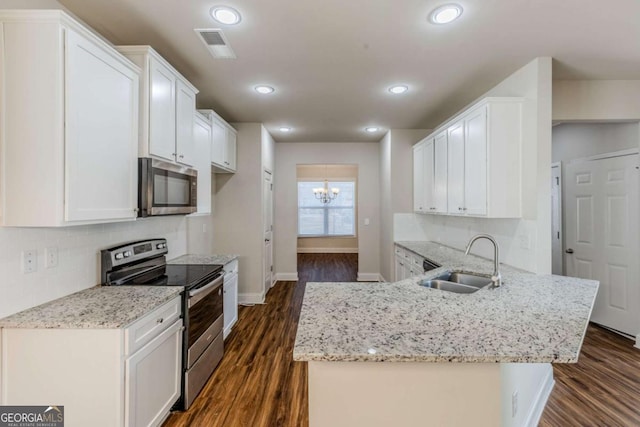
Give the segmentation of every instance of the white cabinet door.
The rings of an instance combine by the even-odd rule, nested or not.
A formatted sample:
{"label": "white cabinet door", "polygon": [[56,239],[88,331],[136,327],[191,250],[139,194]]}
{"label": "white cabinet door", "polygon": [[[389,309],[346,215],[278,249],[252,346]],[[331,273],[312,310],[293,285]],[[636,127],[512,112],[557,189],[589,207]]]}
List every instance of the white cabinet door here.
{"label": "white cabinet door", "polygon": [[211,166],[212,130],[211,125],[207,122],[196,116],[194,124],[194,139],[195,157],[194,168],[198,171],[197,188],[197,214],[207,214],[211,213]]}
{"label": "white cabinet door", "polygon": [[90,221],[110,219],[131,219],[136,218],[137,194],[138,96],[138,75],[107,51],[71,30],[67,30],[65,49],[65,116],[65,221]]}
{"label": "white cabinet door", "polygon": [[434,140],[430,139],[425,143],[423,164],[424,172],[423,180],[424,198],[424,208],[426,213],[431,213],[435,211],[434,186]]}
{"label": "white cabinet door", "polygon": [[230,332],[233,325],[237,322],[238,316],[238,276],[237,272],[225,275],[223,287],[224,291],[223,303],[224,321],[223,337],[226,338]]}
{"label": "white cabinet door", "polygon": [[182,320],[178,320],[153,340],[126,360],[125,365],[125,376],[127,380],[125,394],[125,427],[159,426],[170,409],[180,396],[181,390],[182,358]]}
{"label": "white cabinet door", "polygon": [[193,139],[194,125],[194,119],[196,100],[196,94],[185,84],[178,79],[176,94],[176,144],[176,162],[190,166],[195,164],[194,153],[195,151]]}
{"label": "white cabinet door", "polygon": [[447,132],[443,131],[434,138],[434,166],[433,205],[435,208],[432,212],[439,213],[447,213],[447,193],[448,195],[447,184]]}
{"label": "white cabinet door", "polygon": [[477,215],[487,215],[487,122],[486,105],[467,115],[464,120],[465,131],[464,156],[464,210],[466,214]]}
{"label": "white cabinet door", "polygon": [[219,121],[215,118],[213,118],[212,123],[212,149],[211,162],[217,166],[221,167],[225,167],[226,134],[227,130],[224,124]]}
{"label": "white cabinet door", "polygon": [[237,167],[237,146],[236,148],[237,140],[237,133],[233,130],[227,128],[226,160],[226,164],[228,169],[235,172]]}
{"label": "white cabinet door", "polygon": [[426,209],[424,195],[425,197],[424,186],[424,159],[425,143],[421,143],[413,148],[413,196],[414,212],[421,213],[425,213]]}
{"label": "white cabinet door", "polygon": [[156,156],[172,161],[176,161],[176,86],[177,80],[175,74],[168,68],[153,58],[150,58],[150,78],[149,89],[150,97],[149,104],[149,153]]}
{"label": "white cabinet door", "polygon": [[464,211],[464,173],[465,157],[464,144],[464,123],[462,120],[455,123],[447,129],[447,146],[448,150],[447,173],[447,199],[448,212],[454,214],[462,214]]}

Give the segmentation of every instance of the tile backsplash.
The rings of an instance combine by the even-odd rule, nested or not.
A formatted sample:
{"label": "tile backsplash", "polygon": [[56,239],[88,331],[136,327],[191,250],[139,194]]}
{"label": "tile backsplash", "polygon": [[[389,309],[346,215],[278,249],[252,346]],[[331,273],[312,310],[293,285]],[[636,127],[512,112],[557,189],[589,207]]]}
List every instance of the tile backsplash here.
{"label": "tile backsplash", "polygon": [[[149,218],[128,222],[59,228],[0,228],[0,318],[95,285],[100,282],[100,265],[99,254],[100,250],[119,243],[155,237],[163,237],[167,239],[169,248],[168,258],[174,258],[187,252],[187,221],[184,216]],[[23,273],[22,264],[22,253],[27,250],[37,250],[37,271],[32,273]],[[58,266],[51,268],[45,268],[45,248],[57,247],[58,255]]]}

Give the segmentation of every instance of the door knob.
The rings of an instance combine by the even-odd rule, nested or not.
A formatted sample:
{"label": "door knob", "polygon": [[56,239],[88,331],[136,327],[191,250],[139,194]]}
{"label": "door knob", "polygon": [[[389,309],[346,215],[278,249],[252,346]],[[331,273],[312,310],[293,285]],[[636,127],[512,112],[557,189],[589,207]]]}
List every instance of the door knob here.
{"label": "door knob", "polygon": [[570,248],[569,248],[564,251],[568,254],[573,254],[574,252],[574,250]]}

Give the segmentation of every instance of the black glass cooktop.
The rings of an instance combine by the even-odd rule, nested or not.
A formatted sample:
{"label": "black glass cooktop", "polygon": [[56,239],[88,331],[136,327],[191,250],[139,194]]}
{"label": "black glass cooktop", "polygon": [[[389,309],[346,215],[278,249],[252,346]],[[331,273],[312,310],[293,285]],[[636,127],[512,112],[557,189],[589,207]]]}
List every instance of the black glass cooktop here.
{"label": "black glass cooktop", "polygon": [[141,275],[134,278],[130,281],[122,284],[135,285],[168,286],[184,286],[188,289],[207,282],[216,277],[222,272],[223,266],[219,265],[189,264],[169,264],[158,268],[146,274]]}

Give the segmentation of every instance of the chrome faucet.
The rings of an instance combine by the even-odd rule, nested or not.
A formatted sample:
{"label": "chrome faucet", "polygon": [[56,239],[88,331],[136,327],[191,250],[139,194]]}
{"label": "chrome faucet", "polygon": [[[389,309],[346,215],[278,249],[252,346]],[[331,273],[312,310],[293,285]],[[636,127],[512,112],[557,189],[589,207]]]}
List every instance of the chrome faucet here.
{"label": "chrome faucet", "polygon": [[502,285],[502,281],[501,274],[499,268],[499,248],[498,244],[494,238],[490,235],[486,234],[480,234],[471,238],[466,248],[465,255],[468,255],[473,244],[477,240],[483,238],[489,240],[494,246],[494,271],[491,279],[494,287],[499,287]]}

